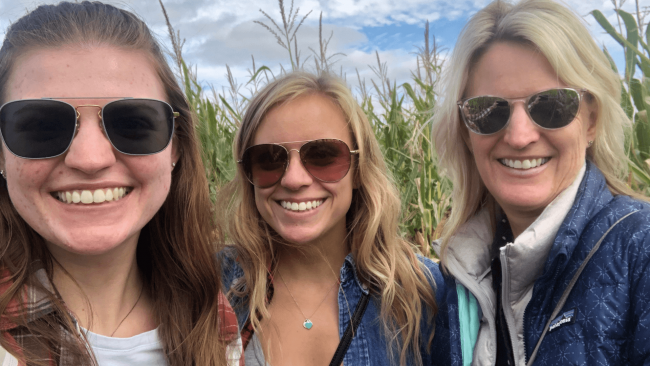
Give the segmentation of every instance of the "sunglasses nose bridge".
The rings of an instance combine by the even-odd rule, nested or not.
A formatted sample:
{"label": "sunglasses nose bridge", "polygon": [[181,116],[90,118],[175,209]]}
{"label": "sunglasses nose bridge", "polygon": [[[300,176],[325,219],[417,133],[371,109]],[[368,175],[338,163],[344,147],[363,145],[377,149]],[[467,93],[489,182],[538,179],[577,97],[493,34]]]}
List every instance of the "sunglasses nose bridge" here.
{"label": "sunglasses nose bridge", "polygon": [[99,105],[85,104],[83,105],[79,105],[75,107],[76,114],[77,118],[76,124],[75,135],[75,137],[78,132],[79,128],[79,120],[81,116],[79,108],[96,108],[98,109],[97,113],[99,121],[99,125],[105,137],[108,139],[108,135],[105,128],[102,115],[103,107]]}

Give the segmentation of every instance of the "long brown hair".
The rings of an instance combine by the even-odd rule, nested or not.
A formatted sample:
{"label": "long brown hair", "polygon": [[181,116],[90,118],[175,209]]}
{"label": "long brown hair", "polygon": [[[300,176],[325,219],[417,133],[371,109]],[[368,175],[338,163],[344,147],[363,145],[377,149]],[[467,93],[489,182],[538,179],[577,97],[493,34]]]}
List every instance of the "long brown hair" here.
{"label": "long brown hair", "polygon": [[[251,145],[258,127],[270,110],[276,106],[306,95],[319,94],[329,99],[337,105],[346,117],[355,146],[351,148],[360,150],[359,157],[351,173],[357,186],[354,191],[351,206],[347,214],[348,238],[360,278],[370,289],[381,296],[381,315],[389,339],[398,343],[400,364],[406,364],[408,355],[413,357],[415,364],[421,364],[419,347],[421,317],[426,316],[431,323],[437,311],[437,305],[429,283],[434,281],[419,262],[411,246],[397,233],[400,214],[400,200],[398,192],[390,177],[377,141],[365,114],[344,82],[333,76],[298,72],[289,74],[270,83],[250,101],[234,144],[234,156],[241,157],[245,149]],[[240,168],[234,180],[222,189],[217,202],[222,206],[217,211],[224,229],[237,251],[239,262],[244,267],[245,277],[240,288],[234,290],[238,296],[247,296],[249,300],[248,306],[251,314],[258,314],[263,318],[269,317],[266,299],[268,260],[277,257],[278,236],[259,214],[255,204],[253,188]],[[259,316],[251,316],[251,322],[256,332],[261,330]]]}
{"label": "long brown hair", "polygon": [[[165,59],[160,47],[143,21],[131,13],[99,2],[64,3],[40,6],[11,25],[6,34],[0,53],[0,103],[4,103],[6,85],[16,61],[23,54],[32,49],[72,46],[88,47],[105,45],[147,53],[164,87],[168,101],[180,115],[176,120],[174,142],[180,157],[173,172],[169,195],[160,209],[141,232],[137,249],[137,262],[147,290],[152,294],[154,317],[159,324],[159,333],[167,359],[171,365],[225,365],[225,348],[219,334],[218,297],[220,286],[219,270],[214,258],[214,223],[205,175],[195,131],[195,120],[186,99]],[[28,331],[38,343],[36,348],[57,359],[62,349],[75,360],[74,364],[94,364],[94,358],[84,339],[75,329],[73,320],[60,299],[34,278],[29,266],[36,261],[41,261],[51,279],[54,260],[44,244],[44,239],[24,221],[12,205],[5,185],[0,188],[0,241],[4,246],[0,253],[0,268],[12,277],[3,286],[8,288],[0,295],[0,314]],[[26,286],[32,286],[46,293],[56,308],[52,315],[31,323],[24,313],[25,305],[21,290]],[[6,337],[0,337],[1,346],[29,364],[49,364],[32,353],[16,354]],[[18,303],[18,312],[9,306],[10,301]],[[71,336],[62,336],[61,327]]]}

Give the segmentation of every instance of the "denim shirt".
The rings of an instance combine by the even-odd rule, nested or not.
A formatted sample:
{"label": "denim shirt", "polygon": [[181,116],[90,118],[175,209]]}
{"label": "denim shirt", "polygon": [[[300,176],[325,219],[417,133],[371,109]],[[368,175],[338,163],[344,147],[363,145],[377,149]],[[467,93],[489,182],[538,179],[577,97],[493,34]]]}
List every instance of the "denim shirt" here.
{"label": "denim shirt", "polygon": [[[380,316],[380,296],[371,293],[371,297],[358,329],[344,358],[344,365],[369,366],[399,365],[399,352],[394,350],[393,355],[395,362],[390,362],[390,356],[388,350],[388,342]],[[429,338],[435,327],[427,322],[427,317],[423,316],[421,322],[420,349],[423,365],[448,365],[450,360],[449,351],[449,339],[446,310],[447,306],[441,306],[439,302],[443,301],[444,287],[444,280],[437,264],[427,258],[418,256],[426,275],[429,279],[431,290],[437,292],[436,300],[441,311],[435,319],[436,325],[435,336],[429,349]],[[362,295],[369,293],[369,289],[361,282],[357,274],[355,262],[352,255],[348,254],[340,271],[340,280],[343,291],[339,291],[338,295],[339,317],[339,336],[342,337],[350,321],[350,316],[354,311]],[[244,275],[243,271],[234,258],[229,249],[220,254],[222,261],[222,277],[224,293],[228,291],[234,283]],[[249,309],[245,298],[230,298],[231,303],[236,313],[241,330],[249,315]],[[413,358],[409,357],[406,365],[414,365]]]}

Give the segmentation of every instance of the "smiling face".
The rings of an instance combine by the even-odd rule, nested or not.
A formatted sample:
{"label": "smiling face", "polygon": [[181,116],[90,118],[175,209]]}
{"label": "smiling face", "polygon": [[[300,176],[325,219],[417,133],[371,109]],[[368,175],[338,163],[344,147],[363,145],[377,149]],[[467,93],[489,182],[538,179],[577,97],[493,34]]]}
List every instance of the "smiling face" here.
{"label": "smiling face", "polygon": [[[588,103],[583,96],[578,116],[568,126],[553,130],[542,129],[531,121],[522,102],[515,103],[508,124],[503,130],[491,135],[479,135],[469,132],[468,145],[473,154],[479,173],[486,187],[508,216],[521,215],[536,218],[550,202],[572,183],[584,163],[588,141],[594,140],[596,115],[594,102]],[[519,98],[552,88],[567,87],[559,78],[546,58],[533,48],[513,43],[496,43],[490,47],[471,71],[465,97],[488,95],[509,98]],[[542,166],[528,167],[534,159],[536,164],[541,161]]]}
{"label": "smiling face", "polygon": [[[116,151],[103,133],[97,107],[78,108],[80,114],[78,131],[67,152],[58,157],[39,160],[30,160],[16,157],[3,145],[3,165],[6,172],[9,195],[14,206],[23,219],[44,238],[52,254],[69,253],[86,255],[106,253],[125,244],[136,245],[140,231],[159,209],[165,200],[170,188],[172,163],[176,161],[171,144],[159,154],[144,156],[127,156]],[[34,99],[46,97],[98,97],[98,99],[65,99],[72,105],[90,104],[102,106],[114,99],[100,97],[130,97],[166,100],[164,88],[150,60],[144,53],[107,46],[94,46],[85,49],[73,48],[41,49],[28,52],[17,60],[6,89],[5,100]],[[75,202],[77,197],[83,202],[73,203],[63,202],[58,198],[68,196]],[[105,202],[94,203],[103,195]]]}
{"label": "smiling face", "polygon": [[[351,171],[340,182],[330,183],[323,183],[312,177],[305,169],[300,160],[298,151],[292,150],[289,154],[289,165],[280,182],[269,188],[254,188],[256,206],[262,217],[279,235],[289,242],[296,244],[307,244],[313,242],[340,243],[345,239],[346,233],[345,216],[351,205],[353,186],[353,181]],[[270,110],[261,123],[254,137],[253,145],[268,143],[279,143],[331,138],[342,140],[350,147],[354,146],[346,118],[340,109],[329,98],[316,94],[310,94],[277,106]],[[283,144],[288,150],[299,149],[303,142]],[[301,202],[307,206],[307,202],[316,202],[317,207],[300,211]]]}

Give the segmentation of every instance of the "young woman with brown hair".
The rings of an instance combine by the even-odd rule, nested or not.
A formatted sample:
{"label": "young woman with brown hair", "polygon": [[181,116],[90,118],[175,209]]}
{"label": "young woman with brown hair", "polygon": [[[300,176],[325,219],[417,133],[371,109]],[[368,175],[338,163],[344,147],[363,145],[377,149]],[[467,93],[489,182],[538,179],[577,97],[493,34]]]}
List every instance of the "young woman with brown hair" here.
{"label": "young woman with brown hair", "polygon": [[145,24],[132,13],[99,2],[65,3],[41,6],[10,25],[0,52],[0,126],[3,141],[0,170],[6,182],[0,189],[0,267],[2,271],[0,298],[0,344],[6,352],[4,365],[16,360],[28,365],[148,364],[167,365],[221,365],[238,363],[237,329],[232,310],[219,290],[219,271],[214,259],[214,228],[206,182],[191,110],[161,50]]}

